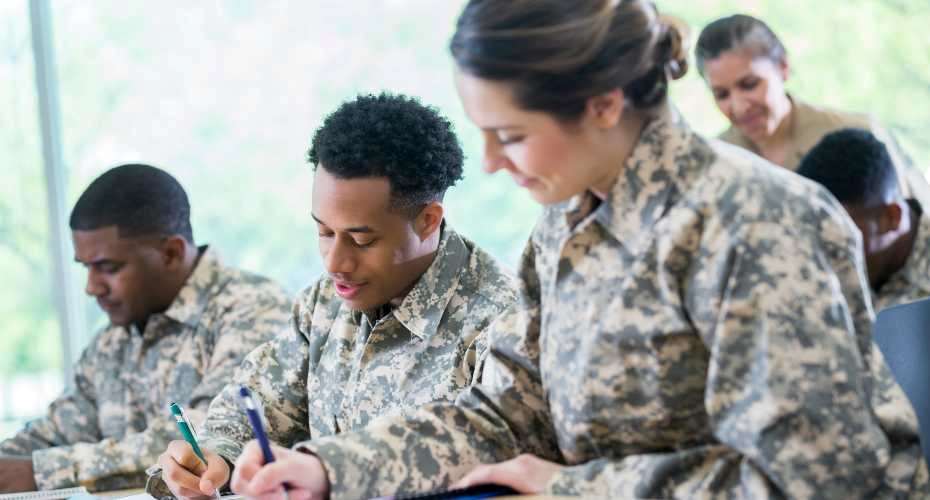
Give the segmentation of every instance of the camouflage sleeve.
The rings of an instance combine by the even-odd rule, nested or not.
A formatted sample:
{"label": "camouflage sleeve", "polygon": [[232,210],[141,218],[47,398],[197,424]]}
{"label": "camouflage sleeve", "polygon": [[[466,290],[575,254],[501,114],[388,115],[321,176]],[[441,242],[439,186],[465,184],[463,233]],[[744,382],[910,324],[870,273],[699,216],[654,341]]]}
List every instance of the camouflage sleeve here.
{"label": "camouflage sleeve", "polygon": [[218,324],[213,328],[218,338],[215,340],[210,362],[199,385],[193,391],[185,411],[192,422],[199,427],[206,417],[206,410],[213,398],[217,396],[230,381],[245,358],[253,349],[273,339],[288,326],[292,312],[291,304],[286,294],[271,284],[247,287],[240,293],[233,294],[236,298],[235,302],[219,313]]}
{"label": "camouflage sleeve", "polygon": [[[167,416],[162,419],[149,420],[146,430],[118,438],[70,440],[71,445],[59,446],[34,452],[33,459],[39,489],[51,489],[79,484],[96,491],[138,487],[144,484],[144,470],[155,462],[170,441],[178,436],[176,424]],[[235,310],[225,314],[234,318],[216,326],[217,337],[209,361],[203,368],[204,376],[192,390],[189,399],[180,402],[192,423],[196,426],[203,422],[209,402],[229,380],[245,355],[259,343],[270,338],[286,324],[288,315],[286,303],[276,300],[258,310],[251,310],[251,319],[246,319]],[[183,360],[179,360],[176,370],[184,370]]]}
{"label": "camouflage sleeve", "polygon": [[324,463],[331,486],[331,498],[365,498],[388,494],[420,492],[448,486],[480,463],[496,462],[511,458],[523,450],[554,460],[559,458],[539,371],[539,284],[535,273],[533,248],[531,243],[524,252],[519,300],[522,306],[509,310],[490,326],[487,333],[489,346],[487,354],[483,356],[484,370],[481,384],[471,386],[462,393],[454,405],[438,403],[425,406],[409,418],[383,417],[360,431],[298,443],[295,447],[318,455]]}
{"label": "camouflage sleeve", "polygon": [[[309,353],[308,342],[298,329],[298,322],[292,318],[290,327],[276,338],[260,346],[250,353],[237,371],[232,383],[226,386],[210,405],[204,424],[201,446],[214,451],[232,463],[236,461],[244,445],[253,438],[253,432],[247,417],[238,404],[238,387],[243,384],[252,390],[256,400],[262,405],[269,439],[285,446],[300,440],[309,439],[307,408],[307,361]],[[300,316],[299,306],[295,304],[293,318]]]}
{"label": "camouflage sleeve", "polygon": [[[85,350],[74,367],[72,384],[62,394],[50,404],[46,416],[30,422],[22,430],[12,437],[0,443],[0,454],[28,456],[39,450],[74,442],[100,440],[101,434],[98,424],[95,390],[92,382],[93,368],[96,358],[96,342]],[[42,466],[41,460],[34,465]]]}
{"label": "camouflage sleeve", "polygon": [[[868,329],[868,323],[857,322],[859,311],[851,310],[841,286],[846,283],[854,288],[846,293],[862,296],[865,283],[852,265],[853,277],[834,267],[838,253],[853,263],[859,246],[854,238],[823,241],[815,234],[798,234],[793,228],[801,224],[757,223],[746,229],[724,252],[702,254],[686,293],[686,305],[710,355],[704,398],[708,420],[717,443],[678,451],[628,456],[616,461],[599,460],[564,469],[551,480],[548,490],[560,494],[618,497],[651,496],[685,498],[854,498],[879,486],[890,455],[889,443],[870,408],[869,394],[871,383],[857,340],[857,327]],[[822,233],[844,233],[829,217],[820,229]]]}

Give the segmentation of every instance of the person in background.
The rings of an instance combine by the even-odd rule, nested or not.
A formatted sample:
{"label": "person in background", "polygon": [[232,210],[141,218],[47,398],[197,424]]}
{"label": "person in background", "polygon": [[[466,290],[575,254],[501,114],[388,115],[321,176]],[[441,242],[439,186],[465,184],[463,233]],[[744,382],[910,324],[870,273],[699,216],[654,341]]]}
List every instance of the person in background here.
{"label": "person in background", "polygon": [[930,220],[917,200],[902,196],[894,165],[885,145],[871,133],[862,129],[842,129],[826,135],[802,160],[796,173],[822,184],[839,200],[862,233],[863,248],[876,311],[892,306],[930,296]]}
{"label": "person in background", "polygon": [[716,105],[732,125],[720,135],[721,139],[756,153],[777,165],[796,170],[803,156],[827,133],[842,128],[862,128],[870,131],[886,145],[896,168],[902,193],[905,197],[918,199],[925,207],[930,203],[930,185],[898,144],[893,135],[868,115],[855,114],[813,105],[786,91],[785,86],[791,68],[787,52],[781,41],[763,21],[746,15],[736,14],[711,22],[700,33],[695,51],[697,68],[710,88]]}
{"label": "person in background", "polygon": [[95,179],[79,198],[70,217],[76,260],[88,270],[86,291],[106,314],[110,323],[91,340],[74,367],[74,378],[61,396],[50,404],[47,415],[31,422],[9,439],[0,442],[0,492],[40,490],[82,485],[93,491],[141,487],[146,479],[144,471],[179,431],[168,410],[169,401],[181,404],[195,424],[202,422],[209,402],[221,391],[247,353],[286,327],[291,306],[287,292],[269,279],[222,264],[213,248],[194,245],[188,198],[180,183],[168,173],[149,165],[129,164],[113,168]]}
{"label": "person in background", "polygon": [[251,353],[230,384],[210,406],[201,445],[208,465],[204,466],[186,441],[173,441],[159,460],[165,484],[177,497],[207,496],[228,482],[233,464],[254,432],[238,403],[238,387],[245,384],[262,403],[269,439],[285,446],[361,428],[382,415],[410,415],[421,405],[435,401],[450,402],[480,376],[479,363],[484,351],[484,332],[516,299],[516,281],[488,254],[454,230],[445,220],[443,201],[446,191],[462,178],[463,154],[450,122],[415,99],[399,95],[358,96],[329,115],[313,137],[308,157],[315,170],[311,215],[317,221],[319,245],[326,273],[299,296],[290,331]]}
{"label": "person in background", "polygon": [[526,247],[519,273],[521,283],[518,307],[493,325],[482,382],[465,390],[455,403],[431,404],[409,418],[383,418],[358,431],[300,443],[292,450],[275,448],[276,462],[265,465],[256,442],[249,443],[236,464],[232,491],[269,500],[282,497],[285,482],[292,498],[363,498],[482,483],[499,483],[523,492],[607,498],[898,498],[930,492],[913,410],[871,341],[872,312],[856,227],[827,190],[741,149],[697,135],[669,105],[668,83],[686,72],[686,52],[680,33],[643,0],[576,0],[470,0],[461,14],[451,43],[457,89],[469,119],[482,131],[486,171],[504,171],[546,208]]}

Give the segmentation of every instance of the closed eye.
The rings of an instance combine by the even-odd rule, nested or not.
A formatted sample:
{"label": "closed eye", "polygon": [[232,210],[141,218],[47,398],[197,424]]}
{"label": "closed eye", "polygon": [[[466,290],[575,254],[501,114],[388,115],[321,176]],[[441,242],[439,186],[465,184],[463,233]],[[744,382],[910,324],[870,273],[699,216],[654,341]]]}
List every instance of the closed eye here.
{"label": "closed eye", "polygon": [[94,264],[95,269],[99,272],[106,274],[114,274],[120,271],[123,266],[124,265],[120,264],[109,262]]}
{"label": "closed eye", "polygon": [[512,137],[499,137],[498,140],[500,145],[504,146],[514,144],[521,142],[525,139],[525,136],[514,136]]}
{"label": "closed eye", "polygon": [[740,88],[744,90],[752,90],[758,85],[760,80],[757,78],[750,78],[740,82]]}

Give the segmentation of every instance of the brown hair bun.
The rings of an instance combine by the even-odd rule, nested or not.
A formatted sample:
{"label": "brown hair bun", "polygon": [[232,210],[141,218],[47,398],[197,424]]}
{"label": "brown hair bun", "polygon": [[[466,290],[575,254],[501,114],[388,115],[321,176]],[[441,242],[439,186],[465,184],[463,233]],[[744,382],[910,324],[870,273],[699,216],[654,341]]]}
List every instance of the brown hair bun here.
{"label": "brown hair bun", "polygon": [[665,39],[662,43],[668,43],[667,59],[664,61],[659,61],[660,65],[664,63],[667,75],[670,80],[676,80],[685,76],[689,68],[688,57],[690,45],[690,29],[686,22],[677,17],[669,15],[659,15],[659,21],[662,25],[665,32],[663,35]]}

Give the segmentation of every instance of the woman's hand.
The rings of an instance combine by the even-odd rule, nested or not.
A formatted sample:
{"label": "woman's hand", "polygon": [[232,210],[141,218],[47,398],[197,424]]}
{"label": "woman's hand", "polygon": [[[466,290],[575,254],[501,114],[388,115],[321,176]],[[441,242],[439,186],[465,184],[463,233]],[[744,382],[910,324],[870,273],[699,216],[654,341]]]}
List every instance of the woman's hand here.
{"label": "woman's hand", "polygon": [[258,441],[253,440],[244,449],[235,465],[230,488],[236,493],[251,498],[262,500],[282,500],[284,496],[284,484],[288,487],[287,493],[290,500],[323,500],[329,497],[329,483],[322,462],[314,455],[271,445],[275,461],[266,465]]}
{"label": "woman's hand", "polygon": [[534,494],[542,492],[552,477],[562,469],[561,465],[541,459],[532,454],[523,454],[513,459],[495,464],[477,466],[454,486],[460,488],[483,484],[494,484],[509,487],[523,494]]}

